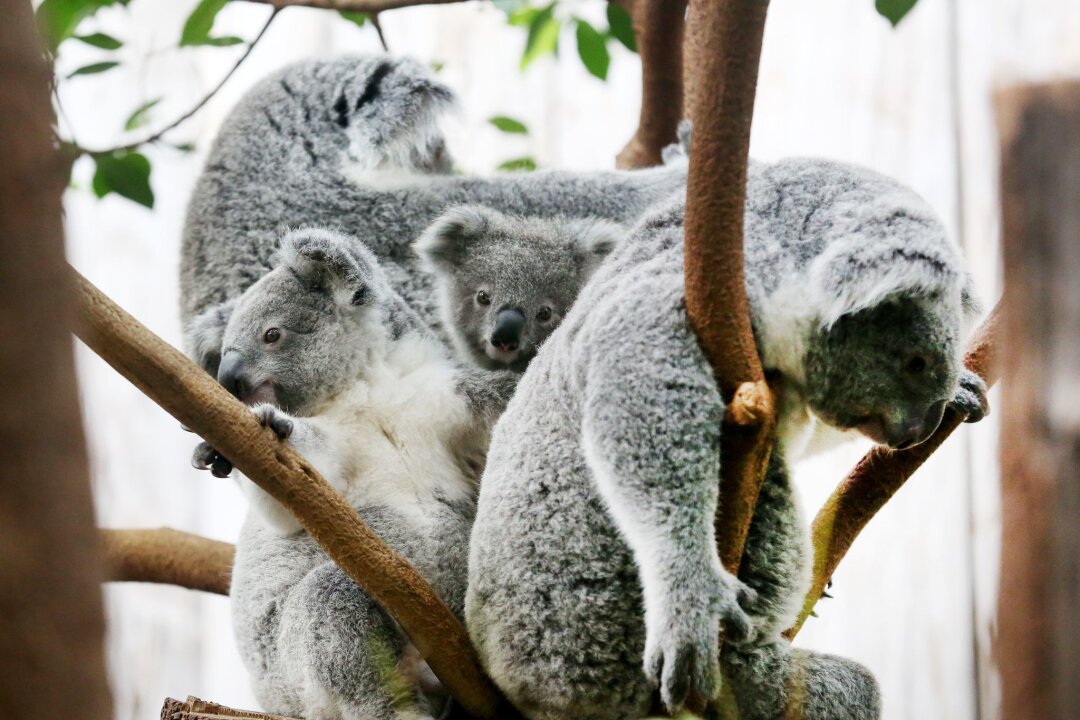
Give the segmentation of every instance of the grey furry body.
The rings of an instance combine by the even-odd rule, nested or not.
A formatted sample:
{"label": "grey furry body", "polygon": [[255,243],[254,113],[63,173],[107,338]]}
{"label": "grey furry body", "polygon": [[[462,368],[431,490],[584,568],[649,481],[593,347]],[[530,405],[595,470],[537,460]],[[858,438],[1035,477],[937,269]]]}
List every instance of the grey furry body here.
{"label": "grey furry body", "polygon": [[209,306],[237,296],[267,271],[282,228],[313,225],[343,231],[361,240],[380,259],[395,290],[434,328],[439,322],[431,276],[421,271],[410,245],[447,206],[476,202],[511,213],[544,216],[597,217],[632,222],[649,206],[685,183],[685,162],[643,171],[577,173],[548,171],[479,178],[454,175],[435,120],[453,101],[451,92],[415,61],[377,57],[302,62],[260,81],[238,104],[221,129],[190,201],[184,233],[181,266],[182,316],[185,327]]}
{"label": "grey furry body", "polygon": [[[287,233],[273,269],[235,299],[207,309],[193,324],[196,355],[205,368],[217,364],[218,381],[252,408],[263,424],[296,447],[388,545],[412,563],[453,612],[462,615],[467,569],[467,545],[475,507],[475,492],[492,426],[516,384],[516,373],[483,371],[453,362],[443,344],[390,286],[376,259],[359,241],[317,228]],[[231,595],[235,635],[258,698],[270,712],[316,720],[369,720],[428,717],[417,674],[407,668],[410,644],[392,619],[321,550],[285,509],[254,483],[240,479],[251,508],[238,543]],[[229,462],[204,442],[195,450],[194,464],[224,476],[232,469]]]}
{"label": "grey furry body", "polygon": [[[936,427],[946,402],[977,420],[985,410],[985,386],[959,366],[961,329],[971,304],[963,263],[930,210],[910,191],[879,174],[826,161],[793,160],[750,167],[746,221],[746,277],[756,339],[766,369],[783,377],[781,439],[763,488],[738,581],[720,566],[714,538],[722,402],[709,366],[686,319],[683,295],[683,197],[679,194],[646,217],[586,285],[570,312],[533,361],[493,436],[471,543],[466,622],[486,668],[511,699],[532,718],[632,718],[646,715],[656,685],[669,708],[679,707],[689,690],[711,698],[722,666],[746,720],[772,720],[793,707],[809,720],[877,718],[878,688],[867,671],[851,661],[792,649],[779,634],[793,621],[808,585],[810,556],[805,522],[798,514],[784,463],[840,434],[860,432],[898,447],[922,440]],[[716,658],[716,638],[723,625],[728,639],[722,658]]]}

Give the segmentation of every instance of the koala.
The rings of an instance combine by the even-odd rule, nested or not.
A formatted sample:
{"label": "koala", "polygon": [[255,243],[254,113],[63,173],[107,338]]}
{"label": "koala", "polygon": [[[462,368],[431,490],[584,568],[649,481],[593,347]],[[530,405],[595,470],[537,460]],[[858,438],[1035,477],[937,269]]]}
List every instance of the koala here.
{"label": "koala", "polygon": [[[454,613],[462,615],[468,542],[478,481],[492,424],[515,385],[517,375],[458,366],[447,355],[444,346],[393,289],[374,256],[358,240],[321,229],[301,229],[284,235],[274,268],[234,300],[207,309],[194,324],[203,367],[216,363],[218,381],[251,407],[262,423],[301,452],[386,543],[415,566]],[[357,720],[432,717],[419,690],[424,668],[417,669],[416,653],[396,623],[333,562],[274,499],[249,480],[240,479],[251,506],[238,543],[231,592],[233,620],[240,653],[251,675],[256,695],[268,711],[287,716]],[[196,448],[193,465],[227,476],[232,464],[204,442]]]}
{"label": "koala", "polygon": [[750,166],[745,221],[746,284],[757,346],[767,372],[782,379],[780,438],[767,473],[737,579],[721,566],[715,540],[723,403],[710,366],[686,318],[683,263],[684,194],[678,192],[639,222],[583,288],[573,307],[533,360],[493,433],[470,545],[466,622],[483,664],[508,697],[530,718],[635,719],[647,716],[655,688],[669,710],[676,711],[690,692],[704,699],[716,697],[722,677],[729,683],[743,720],[801,717],[810,720],[870,720],[880,715],[879,690],[870,672],[850,660],[791,648],[780,633],[794,621],[810,582],[811,546],[786,470],[788,463],[838,438],[860,434],[894,448],[910,447],[932,434],[948,405],[974,422],[986,412],[985,385],[960,365],[964,327],[977,310],[960,255],[925,202],[899,183],[867,170],[824,160],[795,159]]}
{"label": "koala", "polygon": [[292,65],[258,83],[238,104],[221,127],[189,203],[183,235],[180,278],[182,314],[188,351],[195,353],[192,321],[210,307],[238,296],[268,270],[283,228],[310,225],[340,230],[362,241],[382,264],[391,285],[436,333],[441,333],[434,281],[411,250],[411,242],[448,207],[475,202],[514,216],[601,218],[631,224],[649,207],[685,184],[687,165],[683,157],[661,167],[635,171],[507,173],[486,178],[456,175],[436,121],[454,102],[453,93],[416,61],[377,56],[308,61]]}
{"label": "koala", "polygon": [[627,230],[615,222],[594,218],[568,218],[512,217],[480,205],[453,207],[437,219],[415,243],[415,250],[435,275],[444,327],[461,359],[491,370],[508,368],[522,373],[538,349],[564,316],[587,280]]}

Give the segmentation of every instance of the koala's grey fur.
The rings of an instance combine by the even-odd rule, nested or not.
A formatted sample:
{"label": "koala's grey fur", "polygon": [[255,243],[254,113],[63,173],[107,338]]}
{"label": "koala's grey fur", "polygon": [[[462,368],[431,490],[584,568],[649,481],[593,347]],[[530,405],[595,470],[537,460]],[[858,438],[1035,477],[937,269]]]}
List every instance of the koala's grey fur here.
{"label": "koala's grey fur", "polygon": [[[879,716],[878,688],[870,673],[852,661],[792,649],[779,635],[794,620],[809,583],[808,528],[798,514],[784,464],[836,435],[858,431],[894,445],[920,441],[936,427],[946,401],[975,421],[985,412],[985,385],[960,365],[961,328],[972,305],[962,260],[926,204],[899,183],[866,170],[819,160],[791,160],[750,168],[746,217],[746,281],[757,345],[766,369],[783,377],[781,436],[751,528],[739,581],[720,567],[714,536],[722,398],[685,314],[682,234],[685,200],[681,192],[642,221],[588,282],[571,311],[534,359],[494,432],[471,542],[465,618],[486,669],[513,702],[532,718],[632,718],[645,716],[656,684],[669,709],[680,705],[689,690],[710,698],[717,691],[721,666],[732,685],[743,720],[774,720],[791,703],[809,720],[868,720]],[[718,664],[716,638],[722,625],[728,638]]]}
{"label": "koala's grey fur", "polygon": [[214,144],[188,207],[181,261],[182,319],[185,327],[210,306],[238,296],[267,271],[283,226],[315,225],[340,230],[361,239],[380,260],[395,290],[435,329],[439,322],[431,276],[421,271],[410,244],[445,208],[464,203],[479,203],[511,214],[601,218],[632,222],[651,205],[685,184],[686,162],[678,159],[668,166],[640,171],[511,173],[486,179],[453,175],[436,119],[453,101],[452,92],[415,61],[382,57],[360,57],[303,62],[286,68],[257,84],[231,112]]}
{"label": "koala's grey fur", "polygon": [[[596,218],[563,218],[514,217],[480,205],[454,206],[436,220],[414,244],[417,252],[435,275],[443,326],[461,357],[487,369],[509,368],[523,372],[538,348],[566,314],[585,282],[628,230],[623,225]],[[518,310],[525,318],[515,350],[502,351],[491,342],[500,312]]]}
{"label": "koala's grey fur", "polygon": [[[276,267],[230,303],[209,308],[195,323],[201,360],[220,359],[219,380],[250,404],[262,422],[296,447],[386,543],[411,562],[454,613],[462,614],[466,578],[467,544],[475,506],[475,491],[492,425],[512,392],[518,376],[508,371],[494,373],[454,364],[443,345],[390,285],[373,255],[357,240],[323,230],[306,228],[284,236]],[[240,480],[252,506],[238,542],[231,594],[235,633],[256,694],[268,711],[289,716],[362,720],[429,717],[415,680],[401,669],[411,658],[408,641],[392,619],[326,556],[286,510],[251,481]],[[227,474],[229,462],[204,443],[196,449],[195,465]]]}

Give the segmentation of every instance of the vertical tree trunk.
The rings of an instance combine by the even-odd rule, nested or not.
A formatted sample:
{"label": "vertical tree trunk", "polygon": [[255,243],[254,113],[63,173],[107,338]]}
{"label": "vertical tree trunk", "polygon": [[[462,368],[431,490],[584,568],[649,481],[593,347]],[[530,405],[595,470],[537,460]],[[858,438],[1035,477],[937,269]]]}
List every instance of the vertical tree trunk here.
{"label": "vertical tree trunk", "polygon": [[1005,381],[1002,408],[1002,477],[1003,539],[999,607],[999,630],[995,653],[1003,678],[1003,717],[1009,720],[1073,720],[1080,716],[1080,493],[1080,221],[1080,82],[1018,88],[1004,93],[998,99],[999,122],[1003,139],[1002,190],[1005,273],[1004,356]]}
{"label": "vertical tree trunk", "polygon": [[36,35],[31,4],[23,0],[0,1],[0,200],[0,399],[0,433],[4,446],[0,493],[0,717],[24,720],[53,720],[70,717],[104,720],[111,714],[103,657],[102,568],[94,526],[85,450],[74,373],[70,277],[64,257],[60,198],[67,174],[51,133],[50,73]]}

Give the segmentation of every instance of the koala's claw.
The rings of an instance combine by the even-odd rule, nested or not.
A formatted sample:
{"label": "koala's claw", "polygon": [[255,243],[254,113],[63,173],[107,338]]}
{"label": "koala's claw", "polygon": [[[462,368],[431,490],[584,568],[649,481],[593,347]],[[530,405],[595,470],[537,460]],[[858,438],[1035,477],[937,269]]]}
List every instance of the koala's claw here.
{"label": "koala's claw", "polygon": [[233,467],[230,461],[219,454],[209,443],[201,442],[195,448],[191,461],[192,466],[200,470],[210,470],[215,477],[226,478],[231,474]]}
{"label": "koala's claw", "polygon": [[281,440],[287,440],[292,434],[294,427],[292,420],[286,415],[272,405],[266,404],[261,404],[252,409],[264,427],[269,427],[277,436]]}
{"label": "koala's claw", "polygon": [[981,420],[989,414],[989,405],[987,397],[988,388],[985,382],[976,374],[968,370],[963,370],[960,379],[960,386],[950,405],[965,416],[964,422],[972,423]]}

